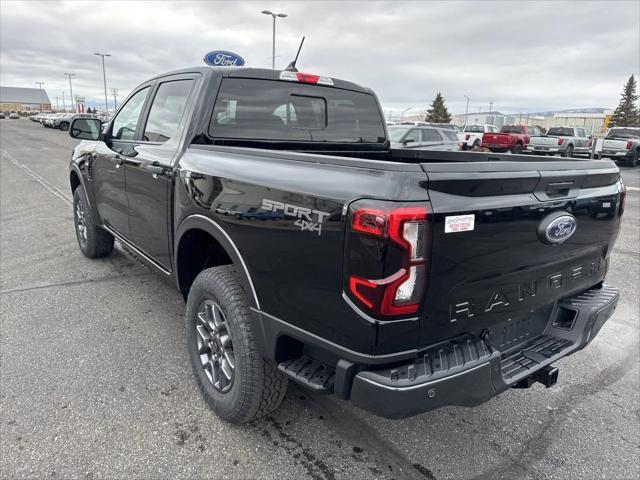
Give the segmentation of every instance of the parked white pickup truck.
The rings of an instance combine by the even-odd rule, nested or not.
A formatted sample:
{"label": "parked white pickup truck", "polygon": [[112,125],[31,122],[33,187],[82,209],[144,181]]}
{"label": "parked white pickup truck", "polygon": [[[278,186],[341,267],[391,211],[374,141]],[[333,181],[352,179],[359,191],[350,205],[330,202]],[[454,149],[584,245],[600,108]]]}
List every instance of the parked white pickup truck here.
{"label": "parked white pickup truck", "polygon": [[572,157],[576,154],[589,154],[591,149],[592,135],[586,128],[569,126],[562,127],[550,127],[546,134],[542,136],[532,136],[527,150],[539,155],[554,154],[559,154],[563,157]]}
{"label": "parked white pickup truck", "polygon": [[603,141],[602,149],[599,154],[600,157],[610,158],[615,160],[620,163],[625,163],[629,166],[636,167],[640,162],[640,128],[617,127],[609,129]]}
{"label": "parked white pickup truck", "polygon": [[462,131],[458,133],[458,137],[462,144],[462,149],[480,148],[482,142],[483,133],[498,133],[499,130],[497,126],[486,124],[469,124],[471,125],[466,125]]}

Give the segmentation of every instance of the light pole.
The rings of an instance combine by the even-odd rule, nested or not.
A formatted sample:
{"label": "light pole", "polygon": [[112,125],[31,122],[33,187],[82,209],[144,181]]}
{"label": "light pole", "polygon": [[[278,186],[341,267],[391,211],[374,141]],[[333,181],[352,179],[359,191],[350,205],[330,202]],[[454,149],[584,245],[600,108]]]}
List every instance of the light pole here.
{"label": "light pole", "polygon": [[466,95],[463,96],[466,98],[465,119],[465,126],[467,125],[468,121],[468,109],[470,98]]}
{"label": "light pole", "polygon": [[116,88],[112,88],[111,91],[113,95],[114,105],[114,115],[117,108],[117,95],[118,91]]}
{"label": "light pole", "polygon": [[59,111],[59,101],[58,103],[59,97],[57,96],[55,96],[56,104],[56,112]]}
{"label": "light pole", "polygon": [[43,107],[42,100],[42,86],[43,84],[44,86],[45,82],[34,82],[39,85],[40,93],[40,112],[41,114],[43,110],[42,105]]}
{"label": "light pole", "polygon": [[285,18],[287,17],[287,14],[281,13],[274,13],[268,10],[264,10],[260,13],[272,16],[273,22],[273,26],[272,49],[272,69],[275,69],[275,49],[276,29],[276,17]]}
{"label": "light pole", "polygon": [[63,110],[65,114],[66,112],[66,108],[65,93],[66,92],[62,91],[62,98]]}
{"label": "light pole", "polygon": [[401,115],[400,123],[402,123],[404,116],[404,114],[413,108],[414,107],[409,107],[404,110],[402,110]]}
{"label": "light pole", "polygon": [[105,113],[108,114],[107,92],[106,83],[106,79],[105,62],[104,58],[107,56],[111,56],[111,54],[105,53],[94,53],[94,55],[101,56],[102,60],[103,74],[104,92],[105,102]]}
{"label": "light pole", "polygon": [[74,103],[73,104],[74,100],[72,86],[72,77],[76,76],[75,74],[71,73],[64,73],[65,76],[68,76],[69,79],[70,91],[71,96],[70,97],[71,104],[72,113],[75,113],[76,111]]}

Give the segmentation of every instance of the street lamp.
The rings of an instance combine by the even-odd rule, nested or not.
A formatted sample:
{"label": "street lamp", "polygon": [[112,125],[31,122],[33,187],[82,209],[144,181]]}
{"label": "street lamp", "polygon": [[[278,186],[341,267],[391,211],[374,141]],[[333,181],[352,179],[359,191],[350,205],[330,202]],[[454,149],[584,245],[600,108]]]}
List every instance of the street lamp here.
{"label": "street lamp", "polygon": [[463,96],[467,99],[466,103],[465,116],[465,126],[467,125],[468,121],[468,109],[470,98],[466,95]]}
{"label": "street lamp", "polygon": [[414,107],[409,107],[403,110],[402,109],[400,123],[402,123],[403,122],[404,114],[413,108]]}
{"label": "street lamp", "polygon": [[40,93],[40,112],[41,114],[43,110],[42,95],[42,86],[43,84],[44,86],[45,82],[34,82],[39,85]]}
{"label": "street lamp", "polygon": [[274,13],[268,10],[264,10],[260,13],[272,16],[273,20],[273,26],[272,49],[272,69],[275,69],[275,48],[276,28],[276,17],[285,18],[287,17],[287,14],[281,13]]}
{"label": "street lamp", "polygon": [[102,60],[103,74],[104,92],[105,102],[105,113],[108,114],[107,92],[106,83],[105,61],[104,58],[110,56],[111,56],[111,54],[105,53],[94,53],[94,55],[99,56],[101,56]]}
{"label": "street lamp", "polygon": [[72,81],[72,77],[76,76],[75,74],[71,73],[64,73],[65,76],[68,76],[69,80],[70,90],[71,97],[70,98],[72,105],[71,105],[73,113],[77,112],[76,111],[73,98]]}

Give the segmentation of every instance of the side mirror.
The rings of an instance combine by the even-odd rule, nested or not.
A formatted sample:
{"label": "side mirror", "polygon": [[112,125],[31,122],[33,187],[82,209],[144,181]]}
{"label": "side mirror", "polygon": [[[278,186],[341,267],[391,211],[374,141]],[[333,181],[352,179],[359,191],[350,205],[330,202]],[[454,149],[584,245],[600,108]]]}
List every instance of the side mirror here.
{"label": "side mirror", "polygon": [[403,145],[405,145],[412,142],[415,142],[415,140],[410,138],[411,139],[407,139],[403,141]]}
{"label": "side mirror", "polygon": [[102,122],[98,119],[90,118],[75,118],[73,121],[69,130],[69,135],[73,138],[84,140],[100,140]]}

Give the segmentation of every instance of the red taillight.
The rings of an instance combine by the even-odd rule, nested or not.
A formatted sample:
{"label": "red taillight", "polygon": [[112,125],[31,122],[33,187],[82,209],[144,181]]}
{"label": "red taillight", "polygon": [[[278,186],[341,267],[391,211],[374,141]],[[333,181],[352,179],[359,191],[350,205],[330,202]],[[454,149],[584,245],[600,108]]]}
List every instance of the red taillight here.
{"label": "red taillight", "polygon": [[633,146],[633,142],[632,141],[628,141],[626,145],[626,149],[630,150],[632,147]]}
{"label": "red taillight", "polygon": [[[352,213],[351,232],[358,234],[365,234],[365,239],[370,236],[381,242],[382,249],[386,245],[394,245],[400,249],[400,265],[396,266],[391,274],[381,278],[367,278],[350,270],[348,275],[349,291],[370,313],[388,316],[414,314],[418,311],[426,283],[427,208],[422,206],[387,209],[357,208]],[[358,259],[363,255],[357,255]]]}
{"label": "red taillight", "polygon": [[564,139],[562,138],[558,138],[557,144],[560,145],[562,145],[564,141]]}
{"label": "red taillight", "polygon": [[470,134],[466,134],[465,136],[465,140],[469,140],[470,138]]}

